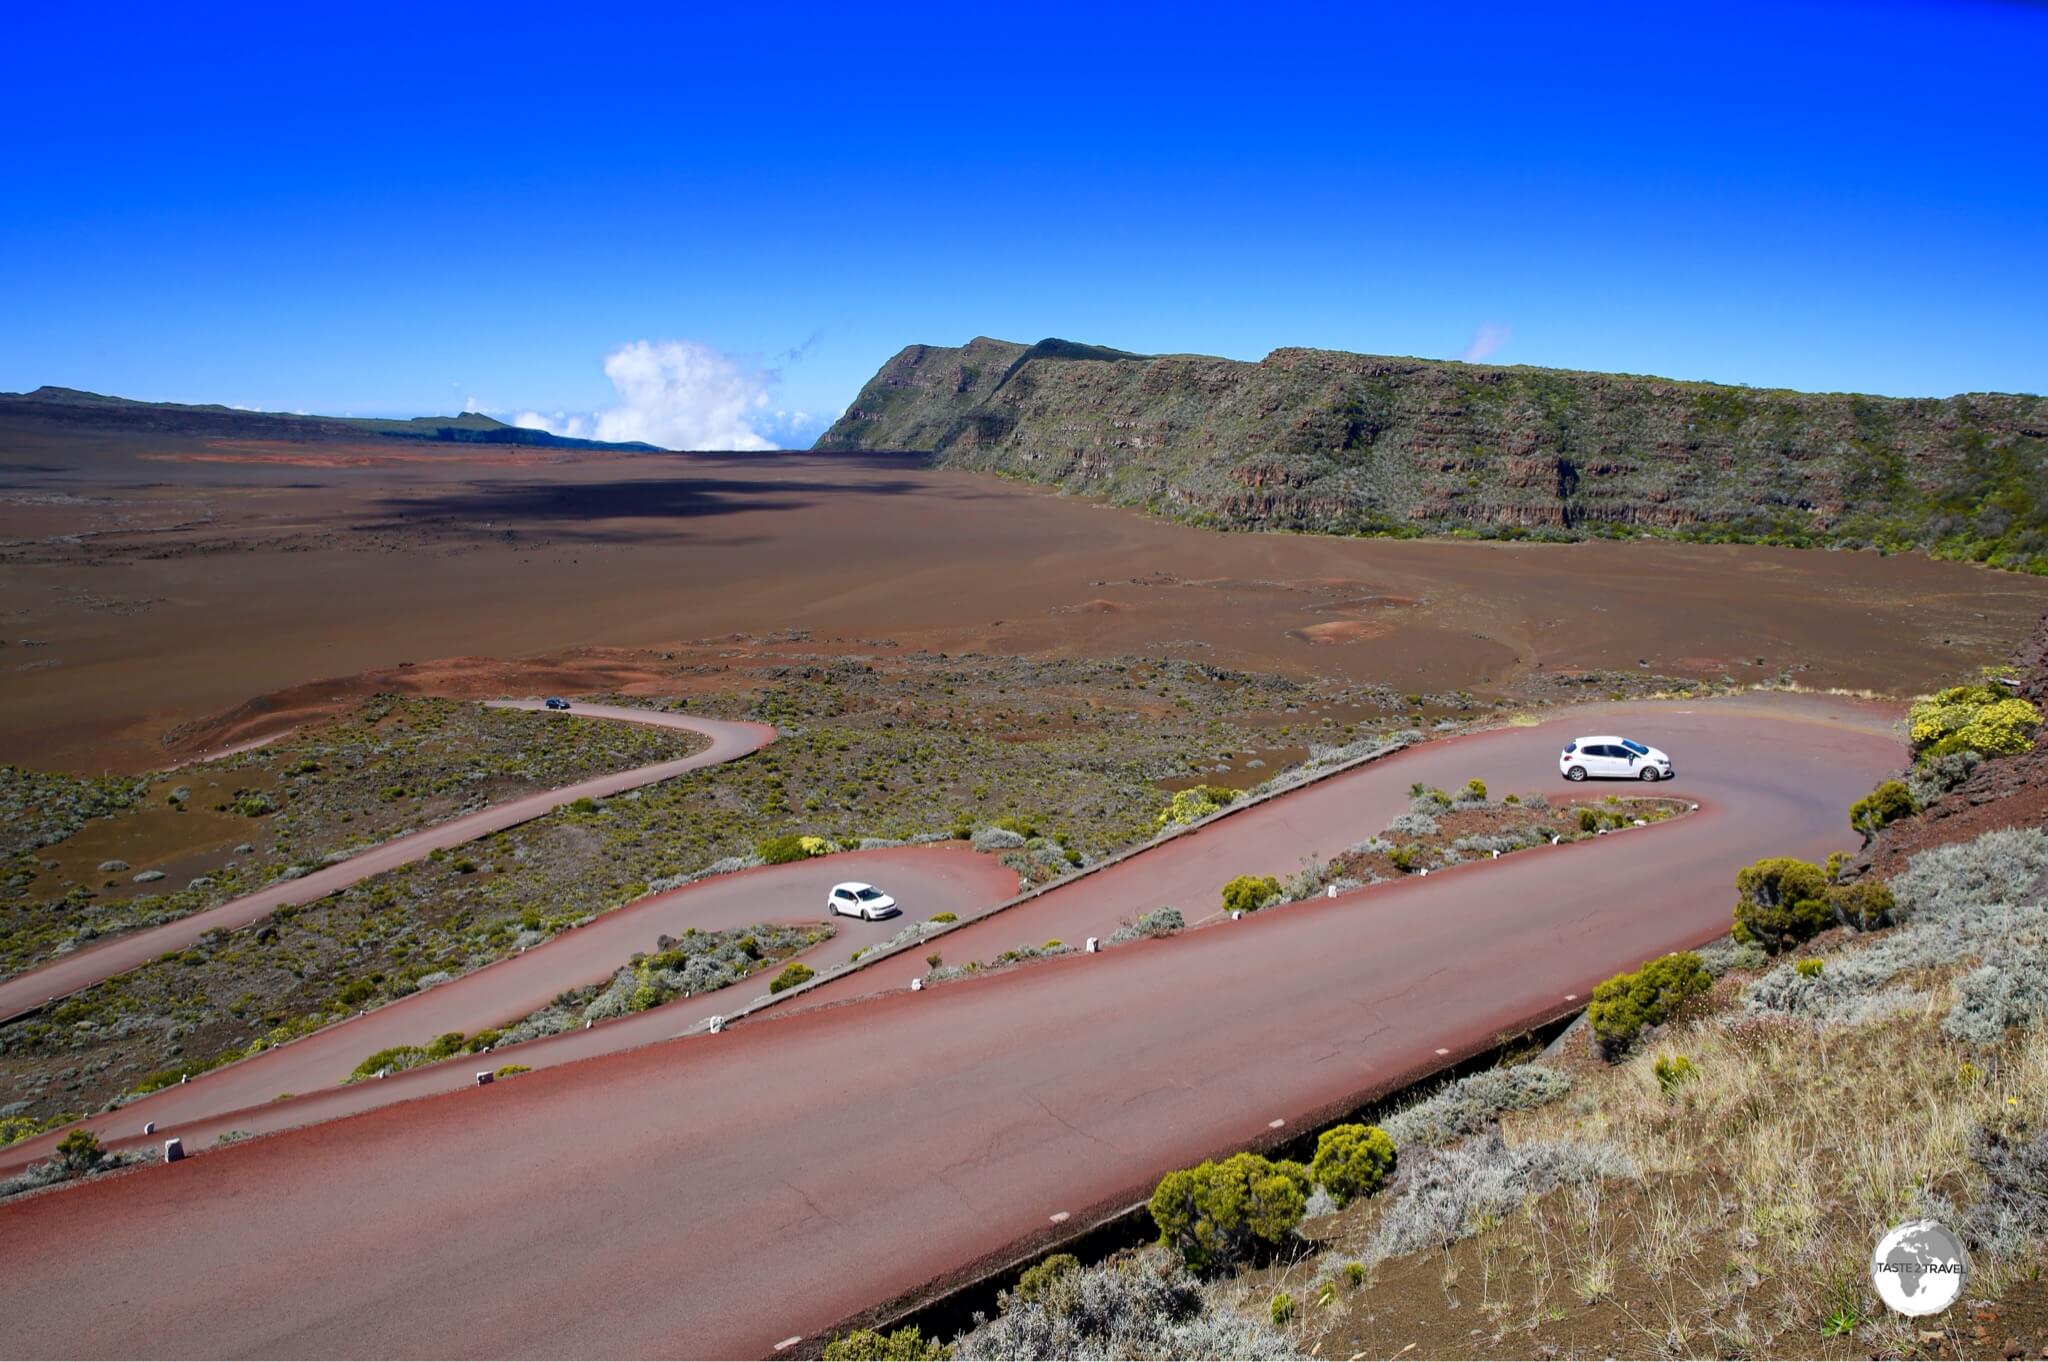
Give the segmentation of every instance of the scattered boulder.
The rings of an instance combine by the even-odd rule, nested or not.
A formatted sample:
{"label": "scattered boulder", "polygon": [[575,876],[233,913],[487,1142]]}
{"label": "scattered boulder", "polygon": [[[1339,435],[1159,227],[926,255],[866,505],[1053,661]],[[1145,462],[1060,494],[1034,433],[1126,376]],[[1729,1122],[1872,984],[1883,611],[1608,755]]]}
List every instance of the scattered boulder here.
{"label": "scattered boulder", "polygon": [[98,869],[102,872],[112,873],[125,871],[130,868],[129,863],[123,860],[115,859],[110,859],[100,863]]}
{"label": "scattered boulder", "polygon": [[140,872],[132,877],[132,883],[151,883],[162,880],[166,877],[163,871],[151,869]]}

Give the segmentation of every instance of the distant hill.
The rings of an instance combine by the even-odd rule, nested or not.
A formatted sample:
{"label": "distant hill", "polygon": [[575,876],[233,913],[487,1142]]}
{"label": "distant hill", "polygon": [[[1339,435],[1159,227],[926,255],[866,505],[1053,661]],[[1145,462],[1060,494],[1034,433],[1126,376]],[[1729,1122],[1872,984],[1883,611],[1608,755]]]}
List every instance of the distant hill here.
{"label": "distant hill", "polygon": [[1255,363],[1192,355],[1144,356],[1052,339],[1030,346],[980,337],[958,348],[911,345],[887,362],[815,448],[929,451],[942,466],[988,471],[1087,493],[1218,528],[1565,538],[1649,532],[1696,539],[1918,548],[2007,567],[2048,573],[2048,398],[1995,393],[1920,400],[1757,389],[1638,376],[1282,349]]}
{"label": "distant hill", "polygon": [[394,420],[250,411],[216,404],[200,405],[141,401],[46,385],[28,393],[0,393],[0,426],[28,425],[98,432],[150,433],[183,437],[303,442],[373,438],[444,443],[511,445],[617,451],[657,451],[658,447],[643,443],[616,443],[565,437],[506,424],[479,413]]}

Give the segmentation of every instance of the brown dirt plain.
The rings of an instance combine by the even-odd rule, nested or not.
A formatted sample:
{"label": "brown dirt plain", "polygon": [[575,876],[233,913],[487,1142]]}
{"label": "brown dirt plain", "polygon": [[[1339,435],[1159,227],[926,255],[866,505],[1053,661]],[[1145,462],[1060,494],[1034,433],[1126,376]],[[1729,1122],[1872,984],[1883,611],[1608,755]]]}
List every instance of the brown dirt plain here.
{"label": "brown dirt plain", "polygon": [[2048,604],[2048,581],[1915,557],[1649,542],[1554,545],[1213,534],[986,477],[928,469],[917,455],[609,454],[368,444],[257,444],[0,430],[0,761],[74,770],[142,770],[277,733],[377,690],[462,697],[548,691],[676,694],[719,687],[722,667],[773,654],[780,632],[808,632],[804,652],[976,651],[1031,656],[1171,655],[1233,667],[1487,696],[1544,694],[1546,674],[1597,669],[1913,693],[2004,658]]}

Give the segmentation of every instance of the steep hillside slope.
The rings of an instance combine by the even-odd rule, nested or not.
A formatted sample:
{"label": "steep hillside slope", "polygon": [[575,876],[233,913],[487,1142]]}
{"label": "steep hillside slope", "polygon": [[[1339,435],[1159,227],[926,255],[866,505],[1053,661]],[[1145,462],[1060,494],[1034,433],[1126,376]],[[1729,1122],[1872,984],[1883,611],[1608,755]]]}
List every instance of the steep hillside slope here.
{"label": "steep hillside slope", "polygon": [[1754,389],[1644,377],[1279,349],[1258,364],[1188,355],[1141,356],[1051,339],[1032,346],[980,338],[958,348],[911,346],[886,363],[816,448],[929,450],[942,464],[1024,478],[1221,527],[1379,533],[1460,530],[1496,535],[1662,532],[1692,537],[1916,547],[2016,568],[2048,572],[2048,398],[1995,394],[1916,400]]}

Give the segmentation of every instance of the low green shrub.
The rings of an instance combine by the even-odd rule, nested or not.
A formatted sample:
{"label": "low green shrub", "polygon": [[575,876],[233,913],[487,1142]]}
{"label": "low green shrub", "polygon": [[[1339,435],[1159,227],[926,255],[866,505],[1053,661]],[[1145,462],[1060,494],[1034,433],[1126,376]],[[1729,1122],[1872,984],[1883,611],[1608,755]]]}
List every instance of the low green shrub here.
{"label": "low green shrub", "polygon": [[1291,1235],[1305,1213],[1310,1181],[1308,1170],[1298,1163],[1245,1153],[1167,1174],[1158,1185],[1148,1206],[1163,1245],[1178,1250],[1189,1267],[1202,1270],[1235,1262],[1259,1245],[1277,1246]]}
{"label": "low green shrub", "polygon": [[800,985],[815,977],[815,970],[806,964],[799,962],[790,962],[770,984],[770,992],[778,994],[786,990]]}
{"label": "low green shrub", "polygon": [[83,1126],[70,1131],[58,1144],[55,1151],[60,1164],[69,1173],[80,1174],[92,1171],[100,1162],[104,1151],[97,1135]]}
{"label": "low green shrub", "polygon": [[933,915],[929,920],[934,923],[952,923],[958,920],[957,914],[949,911],[944,911]]}
{"label": "low green shrub", "polygon": [[1833,885],[1828,889],[1828,902],[1839,922],[1859,932],[1874,931],[1894,924],[1899,916],[1896,896],[1886,883],[1868,877],[1844,885]]}
{"label": "low green shrub", "polygon": [[1285,1326],[1295,1315],[1295,1304],[1290,1294],[1282,1290],[1274,1296],[1270,1305],[1270,1316],[1274,1326]]}
{"label": "low green shrub", "polygon": [[1797,961],[1794,968],[1796,973],[1802,978],[1818,978],[1824,971],[1824,962],[1818,958],[1810,957]]}
{"label": "low green shrub", "polygon": [[1487,798],[1488,791],[1485,782],[1478,778],[1471,778],[1466,784],[1464,793],[1469,800],[1476,802],[1484,802]]}
{"label": "low green shrub", "polygon": [[498,1068],[493,1075],[498,1078],[506,1078],[520,1074],[531,1072],[531,1066],[515,1063],[509,1063]]}
{"label": "low green shrub", "polygon": [[757,845],[757,855],[767,864],[786,864],[806,859],[812,854],[805,845],[805,838],[799,834],[789,833],[766,839]]}
{"label": "low green shrub", "polygon": [[1392,1140],[1380,1127],[1346,1123],[1321,1133],[1309,1173],[1342,1207],[1355,1199],[1372,1195],[1384,1184],[1396,1161],[1396,1149]]}
{"label": "low green shrub", "polygon": [[911,1324],[888,1334],[860,1328],[834,1339],[823,1351],[824,1362],[944,1362],[952,1357],[952,1350],[937,1339],[925,1340],[919,1327]]}
{"label": "low green shrub", "polygon": [[1222,890],[1222,905],[1225,912],[1254,912],[1281,894],[1281,886],[1274,876],[1241,875],[1228,882]]}
{"label": "low green shrub", "polygon": [[1074,1254],[1057,1253],[1022,1271],[1012,1295],[1015,1300],[1025,1302],[1039,1300],[1052,1284],[1080,1268],[1080,1262]]}
{"label": "low green shrub", "polygon": [[1850,805],[1849,820],[1852,829],[1862,834],[1866,843],[1886,825],[1918,812],[1917,806],[1909,789],[1903,782],[1895,779],[1882,782],[1869,794]]}
{"label": "low green shrub", "polygon": [[1662,1024],[1684,1000],[1707,990],[1713,981],[1696,954],[1682,951],[1649,962],[1638,970],[1614,976],[1595,987],[1588,1009],[1588,1020],[1603,1051],[1611,1058],[1627,1050],[1645,1027]]}
{"label": "low green shrub", "polygon": [[1833,918],[1825,872],[1820,867],[1790,857],[1765,858],[1738,872],[1736,883],[1738,898],[1733,914],[1733,937],[1739,943],[1761,945],[1770,955],[1806,940],[1825,928]]}
{"label": "low green shrub", "polygon": [[1688,1057],[1682,1055],[1660,1056],[1653,1065],[1653,1070],[1662,1092],[1667,1097],[1672,1096],[1682,1085],[1698,1077],[1698,1068]]}

